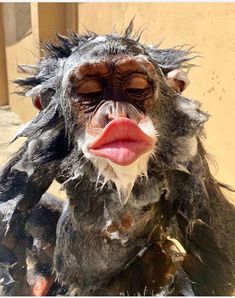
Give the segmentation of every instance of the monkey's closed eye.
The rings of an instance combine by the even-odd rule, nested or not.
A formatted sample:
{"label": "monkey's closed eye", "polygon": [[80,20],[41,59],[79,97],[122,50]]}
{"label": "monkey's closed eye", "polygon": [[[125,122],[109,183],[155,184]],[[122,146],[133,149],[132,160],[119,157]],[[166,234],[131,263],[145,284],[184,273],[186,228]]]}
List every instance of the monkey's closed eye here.
{"label": "monkey's closed eye", "polygon": [[149,87],[149,83],[146,77],[145,76],[137,75],[136,75],[131,77],[125,82],[124,89],[128,91],[137,90],[143,90]]}
{"label": "monkey's closed eye", "polygon": [[76,93],[79,95],[86,95],[91,94],[98,93],[103,91],[103,87],[100,81],[95,79],[92,79],[84,81],[78,86]]}

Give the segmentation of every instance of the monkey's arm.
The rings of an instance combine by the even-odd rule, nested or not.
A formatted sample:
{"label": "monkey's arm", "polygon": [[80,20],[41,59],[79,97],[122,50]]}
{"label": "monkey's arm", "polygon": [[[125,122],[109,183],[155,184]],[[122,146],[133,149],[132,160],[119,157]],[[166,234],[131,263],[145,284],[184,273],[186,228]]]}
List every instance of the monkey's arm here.
{"label": "monkey's arm", "polygon": [[56,163],[52,162],[46,163],[34,169],[28,165],[24,167],[24,163],[27,153],[26,146],[25,144],[19,153],[20,158],[16,157],[13,158],[2,171],[0,178],[0,218],[1,222],[0,231],[0,240],[4,237],[8,231],[11,223],[15,215],[21,213],[22,217],[27,214],[28,210],[34,206],[38,202],[42,195],[50,186],[56,174]]}
{"label": "monkey's arm", "polygon": [[25,224],[30,211],[37,203],[49,187],[58,173],[62,155],[56,151],[63,148],[60,144],[62,141],[61,130],[56,127],[46,132],[41,131],[29,138],[23,146],[7,164],[2,170],[0,176],[0,241],[15,253],[17,260],[17,264],[9,271],[15,281],[11,294],[24,295],[28,294],[26,288],[26,262],[25,249],[26,245],[25,228]]}
{"label": "monkey's arm", "polygon": [[53,180],[58,174],[61,161],[68,152],[65,133],[60,121],[57,117],[57,112],[56,107],[49,110],[40,112],[32,121],[23,127],[17,134],[14,140],[20,137],[27,137],[27,140],[19,150],[0,172],[0,203],[1,211],[0,218],[1,222],[0,235],[0,239],[4,236],[8,229],[8,225],[14,212],[19,213],[25,213],[35,205],[50,186]]}
{"label": "monkey's arm", "polygon": [[55,167],[53,163],[47,164],[32,172],[32,174],[14,168],[17,164],[10,163],[5,169],[2,174],[0,180],[0,218],[1,222],[0,227],[0,237],[2,244],[6,245],[16,255],[17,263],[11,268],[7,268],[14,281],[8,289],[8,293],[12,295],[21,293],[23,295],[31,294],[27,290],[26,278],[25,277],[26,273],[25,242],[26,240],[24,227],[30,210],[38,201],[42,195],[48,188],[52,182],[54,177],[53,173]]}
{"label": "monkey's arm", "polygon": [[191,171],[194,175],[189,175],[185,173],[177,173],[177,181],[176,185],[179,187],[176,191],[175,196],[180,203],[177,208],[176,216],[179,235],[179,239],[187,251],[187,255],[184,263],[184,267],[192,282],[196,295],[231,295],[234,290],[235,284],[234,272],[235,264],[235,232],[234,228],[235,224],[235,208],[225,198],[220,188],[220,184],[214,179],[210,172],[206,158],[206,153],[199,141],[199,154],[200,158],[192,164]]}

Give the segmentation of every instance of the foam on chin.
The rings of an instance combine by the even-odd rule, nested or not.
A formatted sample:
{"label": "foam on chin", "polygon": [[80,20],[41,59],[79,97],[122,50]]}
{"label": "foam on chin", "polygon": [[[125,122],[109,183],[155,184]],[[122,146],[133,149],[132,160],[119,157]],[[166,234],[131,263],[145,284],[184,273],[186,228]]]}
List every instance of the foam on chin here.
{"label": "foam on chin", "polygon": [[114,182],[116,186],[119,195],[119,199],[121,204],[125,204],[128,200],[130,196],[133,187],[136,180],[139,176],[147,176],[147,164],[151,154],[151,152],[144,154],[129,166],[122,166],[118,165],[107,159],[100,157],[96,157],[91,159],[92,163],[99,169],[98,180],[102,175],[104,179],[103,186],[106,182],[110,181]]}
{"label": "foam on chin", "polygon": [[[104,186],[109,180],[115,183],[119,196],[120,203],[125,204],[128,200],[130,196],[134,184],[138,177],[143,176],[147,176],[147,167],[148,161],[153,153],[154,152],[154,148],[146,152],[141,155],[135,160],[131,164],[125,165],[121,165],[114,162],[107,158],[102,157],[93,155],[90,149],[88,149],[91,142],[94,142],[94,136],[87,135],[85,143],[82,146],[82,150],[86,158],[88,158],[95,166],[98,170],[97,185],[99,181],[102,182]],[[139,128],[152,139],[154,144],[156,141],[156,131],[151,120],[148,118],[146,122],[140,124]]]}

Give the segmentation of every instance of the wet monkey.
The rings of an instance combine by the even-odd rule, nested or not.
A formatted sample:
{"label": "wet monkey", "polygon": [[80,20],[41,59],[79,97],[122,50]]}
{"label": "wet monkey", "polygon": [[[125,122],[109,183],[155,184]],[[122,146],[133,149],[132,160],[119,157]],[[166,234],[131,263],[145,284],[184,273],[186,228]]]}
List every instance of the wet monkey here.
{"label": "wet monkey", "polygon": [[[59,215],[50,262],[57,281],[68,295],[215,295],[230,295],[233,291],[234,283],[235,238],[233,225],[235,221],[234,208],[225,199],[220,189],[221,185],[211,176],[206,159],[207,155],[202,144],[203,126],[209,116],[201,110],[197,101],[184,97],[182,93],[189,83],[186,72],[191,67],[192,53],[185,47],[163,49],[141,43],[140,37],[133,32],[132,22],[123,34],[114,34],[99,35],[90,31],[85,36],[70,32],[68,37],[58,35],[58,43],[45,42],[45,57],[35,66],[20,65],[19,69],[32,75],[15,81],[21,88],[17,92],[31,97],[35,106],[40,110],[38,115],[18,132],[15,138],[27,137],[27,141],[2,170],[0,191],[2,224],[0,234],[3,243],[10,234],[12,238],[21,233],[23,239],[33,209],[55,178],[66,191],[68,198]],[[24,240],[21,240],[21,257],[15,267],[22,265],[27,257],[27,249],[24,250]],[[14,223],[19,223],[17,230]]]}

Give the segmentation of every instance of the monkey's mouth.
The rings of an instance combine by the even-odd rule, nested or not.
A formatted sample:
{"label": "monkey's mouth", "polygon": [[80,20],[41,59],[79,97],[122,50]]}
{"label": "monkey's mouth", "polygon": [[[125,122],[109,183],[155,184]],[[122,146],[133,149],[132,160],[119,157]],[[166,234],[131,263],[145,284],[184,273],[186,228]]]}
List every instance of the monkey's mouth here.
{"label": "monkey's mouth", "polygon": [[152,138],[143,132],[139,127],[136,122],[127,118],[117,118],[119,119],[112,120],[104,129],[101,135],[93,142],[89,145],[89,149],[92,154],[109,159],[113,162],[119,165],[126,166],[130,165],[136,160],[143,154],[148,152],[152,150],[154,146],[154,142]]}

